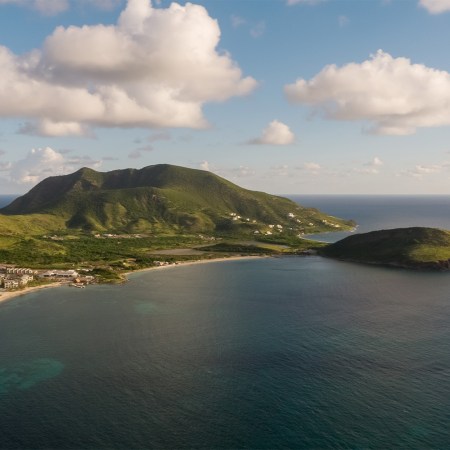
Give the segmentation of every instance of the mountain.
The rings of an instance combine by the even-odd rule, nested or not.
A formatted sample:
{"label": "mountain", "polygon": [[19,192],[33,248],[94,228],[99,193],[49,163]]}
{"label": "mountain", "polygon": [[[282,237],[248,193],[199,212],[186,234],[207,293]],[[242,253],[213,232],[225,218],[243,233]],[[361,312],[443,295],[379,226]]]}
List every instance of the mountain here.
{"label": "mountain", "polygon": [[18,198],[0,211],[0,233],[5,223],[13,221],[27,223],[26,217],[34,217],[33,225],[40,229],[46,229],[50,220],[56,229],[66,228],[90,231],[129,232],[201,232],[255,234],[267,235],[285,233],[297,234],[350,228],[351,223],[320,213],[317,209],[305,208],[285,198],[244,189],[210,172],[164,164],[135,169],[129,169],[100,172],[87,168],[83,168],[69,175],[50,177],[39,183],[26,194]]}
{"label": "mountain", "polygon": [[320,250],[321,255],[343,260],[420,269],[429,269],[448,270],[450,266],[450,231],[421,227],[412,227],[377,231],[352,235]]}

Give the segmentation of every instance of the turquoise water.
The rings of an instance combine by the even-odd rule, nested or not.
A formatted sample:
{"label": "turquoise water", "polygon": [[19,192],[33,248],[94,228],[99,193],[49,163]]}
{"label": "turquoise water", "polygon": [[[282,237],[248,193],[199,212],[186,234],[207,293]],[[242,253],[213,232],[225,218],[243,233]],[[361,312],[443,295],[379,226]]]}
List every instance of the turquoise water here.
{"label": "turquoise water", "polygon": [[175,268],[133,275],[126,286],[98,286],[83,290],[65,288],[42,291],[0,306],[0,448],[409,448],[447,448],[450,444],[450,326],[450,276],[440,273],[414,273],[402,270],[370,267],[312,257],[297,257],[227,262]]}
{"label": "turquoise water", "polygon": [[[84,290],[61,288],[37,292],[0,305],[0,448],[112,449],[173,448],[260,448],[265,449],[298,448],[450,448],[450,275],[446,273],[424,273],[359,265],[313,257],[291,257],[214,263],[134,274],[125,286],[94,286]],[[362,231],[393,226],[428,225],[450,228],[450,208],[446,198],[320,198],[315,204],[331,214],[358,220]]]}

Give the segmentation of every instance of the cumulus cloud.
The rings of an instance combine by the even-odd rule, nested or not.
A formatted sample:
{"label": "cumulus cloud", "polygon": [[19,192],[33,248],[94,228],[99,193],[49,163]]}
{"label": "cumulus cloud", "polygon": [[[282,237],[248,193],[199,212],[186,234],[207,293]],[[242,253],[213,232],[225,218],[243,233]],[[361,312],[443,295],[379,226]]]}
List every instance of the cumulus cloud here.
{"label": "cumulus cloud", "polygon": [[200,168],[201,170],[210,171],[210,166],[209,162],[205,160],[200,163]]}
{"label": "cumulus cloud", "polygon": [[303,169],[309,172],[316,174],[321,170],[321,166],[317,163],[311,162],[307,162],[303,164],[302,169]]}
{"label": "cumulus cloud", "polygon": [[426,9],[429,13],[434,14],[438,14],[450,11],[450,0],[420,0],[419,5]]}
{"label": "cumulus cloud", "polygon": [[232,15],[231,18],[231,23],[234,28],[237,28],[246,24],[247,22],[245,19],[237,15]]}
{"label": "cumulus cloud", "polygon": [[266,28],[266,24],[265,21],[261,21],[257,23],[250,29],[250,35],[254,38],[258,38],[262,36],[265,32]]}
{"label": "cumulus cloud", "polygon": [[379,167],[385,164],[384,163],[379,157],[374,157],[371,161],[366,163],[365,166],[374,167]]}
{"label": "cumulus cloud", "polygon": [[249,167],[241,165],[241,166],[230,169],[225,172],[229,173],[232,178],[242,178],[255,175],[255,171]]}
{"label": "cumulus cloud", "polygon": [[81,166],[88,166],[94,168],[98,167],[101,163],[92,159],[88,156],[80,157],[67,157],[49,147],[44,148],[33,149],[22,159],[9,164],[9,176],[12,181],[19,184],[35,184],[45,178],[50,176],[66,174],[78,169]]}
{"label": "cumulus cloud", "polygon": [[326,117],[338,120],[367,120],[372,124],[368,131],[378,134],[401,135],[413,134],[419,127],[432,127],[450,125],[450,76],[449,72],[433,69],[421,64],[412,64],[409,59],[401,57],[395,58],[381,50],[361,64],[351,63],[341,67],[334,65],[327,66],[310,80],[299,79],[293,84],[285,86],[285,94],[292,103],[311,105],[323,113]]}
{"label": "cumulus cloud", "polygon": [[232,97],[249,94],[257,84],[253,78],[244,76],[229,54],[216,50],[220,37],[220,30],[216,21],[210,17],[204,7],[188,3],[183,6],[173,2],[169,8],[153,8],[149,0],[129,0],[116,25],[105,25],[58,27],[45,41],[43,48],[22,56],[15,55],[5,47],[0,46],[0,116],[36,119],[35,129],[46,135],[81,134],[90,126],[119,127],[177,127],[200,128],[207,126],[202,110],[204,103],[224,101]]}
{"label": "cumulus cloud", "polygon": [[264,145],[287,145],[292,144],[295,140],[295,136],[287,125],[277,120],[274,120],[264,129],[260,138],[254,139],[250,142],[251,144]]}
{"label": "cumulus cloud", "polygon": [[339,27],[343,28],[343,27],[347,26],[350,22],[349,18],[348,17],[344,15],[340,15],[339,17],[338,15],[338,21]]}
{"label": "cumulus cloud", "polygon": [[18,133],[21,134],[32,135],[44,137],[69,136],[88,136],[93,134],[87,126],[76,122],[55,122],[43,119],[38,122],[27,122],[20,126]]}
{"label": "cumulus cloud", "polygon": [[447,162],[442,164],[422,165],[420,164],[415,166],[411,169],[407,169],[400,172],[399,175],[410,176],[419,179],[423,179],[425,176],[442,172],[444,169],[448,169],[449,165]]}

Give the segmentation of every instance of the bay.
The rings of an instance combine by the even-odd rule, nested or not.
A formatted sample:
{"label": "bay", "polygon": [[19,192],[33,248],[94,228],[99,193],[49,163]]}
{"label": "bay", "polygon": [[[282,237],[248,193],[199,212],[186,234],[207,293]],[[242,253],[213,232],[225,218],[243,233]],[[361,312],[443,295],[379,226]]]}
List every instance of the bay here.
{"label": "bay", "polygon": [[[450,277],[445,273],[425,273],[352,264],[315,257],[289,257],[202,264],[133,274],[124,286],[96,286],[83,290],[64,288],[37,292],[0,305],[0,448],[118,448],[401,448],[416,449],[449,447],[450,387]],[[343,216],[348,203],[334,198],[335,215]],[[416,209],[422,215],[415,202],[404,216],[406,225]],[[382,211],[374,215],[368,207],[365,215],[378,218],[383,226]],[[433,214],[436,219],[442,214],[441,206]]]}

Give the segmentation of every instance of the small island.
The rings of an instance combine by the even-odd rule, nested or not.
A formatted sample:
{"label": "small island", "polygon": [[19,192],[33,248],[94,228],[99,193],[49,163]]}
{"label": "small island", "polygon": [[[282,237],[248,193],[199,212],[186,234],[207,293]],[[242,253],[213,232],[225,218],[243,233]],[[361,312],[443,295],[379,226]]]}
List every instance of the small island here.
{"label": "small island", "polygon": [[437,270],[450,270],[450,232],[445,230],[423,227],[411,227],[376,231],[352,235],[337,242],[324,247],[319,250],[320,255],[337,259],[356,262],[414,269]]}

